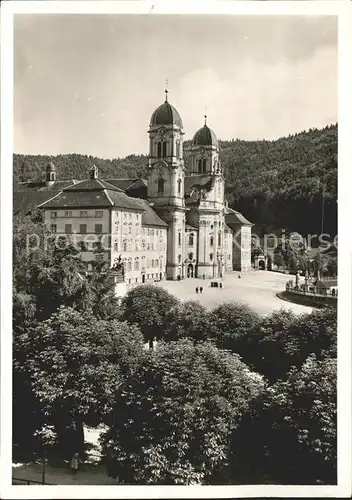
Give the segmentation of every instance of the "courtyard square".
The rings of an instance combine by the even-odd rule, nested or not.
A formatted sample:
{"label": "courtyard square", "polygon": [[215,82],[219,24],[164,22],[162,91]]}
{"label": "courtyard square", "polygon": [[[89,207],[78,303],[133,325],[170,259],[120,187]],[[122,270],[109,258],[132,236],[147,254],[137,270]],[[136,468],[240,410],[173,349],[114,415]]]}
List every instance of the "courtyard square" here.
{"label": "courtyard square", "polygon": [[[225,302],[233,301],[244,305],[248,305],[261,315],[266,315],[282,308],[286,310],[290,310],[296,314],[309,313],[314,309],[311,307],[292,303],[282,300],[276,296],[277,293],[285,290],[285,285],[290,276],[288,275],[267,271],[257,271],[252,270],[241,273],[235,271],[225,274],[222,279],[201,279],[193,278],[185,279],[179,282],[175,281],[162,281],[157,284],[163,287],[182,301],[195,300],[208,309],[216,307]],[[211,287],[211,281],[217,281],[222,283],[222,288]],[[195,288],[203,286],[203,294],[196,293]],[[240,274],[241,279],[237,278]]]}

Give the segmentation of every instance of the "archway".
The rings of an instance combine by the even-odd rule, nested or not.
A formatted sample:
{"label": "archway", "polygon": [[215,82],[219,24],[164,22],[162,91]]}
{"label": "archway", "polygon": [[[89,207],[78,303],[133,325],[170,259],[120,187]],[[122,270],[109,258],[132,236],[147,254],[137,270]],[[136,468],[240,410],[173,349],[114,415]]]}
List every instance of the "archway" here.
{"label": "archway", "polygon": [[265,260],[259,260],[258,262],[258,266],[260,270],[265,270]]}
{"label": "archway", "polygon": [[142,283],[145,283],[145,274],[142,274]]}
{"label": "archway", "polygon": [[187,267],[187,277],[189,278],[193,278],[194,276],[194,266],[191,264],[190,263]]}

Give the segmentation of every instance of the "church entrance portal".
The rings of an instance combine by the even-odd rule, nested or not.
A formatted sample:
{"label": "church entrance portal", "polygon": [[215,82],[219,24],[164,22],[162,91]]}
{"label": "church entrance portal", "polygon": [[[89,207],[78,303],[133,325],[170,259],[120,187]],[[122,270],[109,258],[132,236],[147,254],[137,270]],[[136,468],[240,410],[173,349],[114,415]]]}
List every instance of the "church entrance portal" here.
{"label": "church entrance portal", "polygon": [[189,264],[187,268],[187,277],[189,278],[193,278],[194,276],[194,266],[191,264]]}

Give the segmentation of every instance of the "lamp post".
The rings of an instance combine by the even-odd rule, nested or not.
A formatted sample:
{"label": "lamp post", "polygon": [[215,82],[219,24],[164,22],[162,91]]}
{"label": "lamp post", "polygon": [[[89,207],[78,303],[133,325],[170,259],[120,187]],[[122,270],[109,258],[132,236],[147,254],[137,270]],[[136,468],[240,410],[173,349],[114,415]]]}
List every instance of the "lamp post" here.
{"label": "lamp post", "polygon": [[36,432],[36,435],[39,437],[40,441],[42,460],[42,479],[41,483],[44,485],[45,484],[46,468],[46,453],[47,447],[53,447],[56,443],[57,438],[54,427],[49,425],[43,425],[41,429]]}

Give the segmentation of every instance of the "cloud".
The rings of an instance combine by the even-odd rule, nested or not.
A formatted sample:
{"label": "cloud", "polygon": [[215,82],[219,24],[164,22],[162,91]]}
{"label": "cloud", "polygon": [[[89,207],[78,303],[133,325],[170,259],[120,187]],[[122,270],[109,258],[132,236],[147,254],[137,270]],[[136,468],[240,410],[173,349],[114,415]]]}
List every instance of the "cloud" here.
{"label": "cloud", "polygon": [[320,127],[337,121],[337,62],[336,19],[327,17],[313,18],[284,17],[198,16],[22,16],[15,21],[15,152],[52,154],[78,152],[105,157],[120,157],[132,153],[146,153],[148,149],[147,132],[151,113],[163,100],[164,79],[169,77],[170,87],[169,98],[181,114],[187,139],[204,123],[204,114],[207,107],[208,123],[220,139],[240,139],[275,138],[312,127]]}

